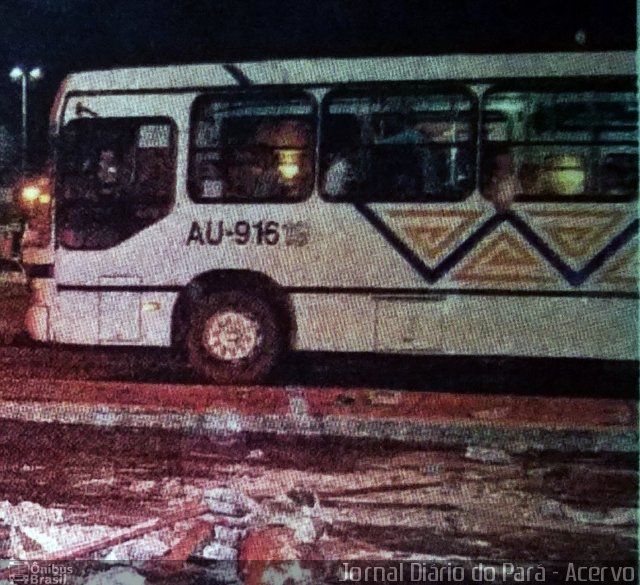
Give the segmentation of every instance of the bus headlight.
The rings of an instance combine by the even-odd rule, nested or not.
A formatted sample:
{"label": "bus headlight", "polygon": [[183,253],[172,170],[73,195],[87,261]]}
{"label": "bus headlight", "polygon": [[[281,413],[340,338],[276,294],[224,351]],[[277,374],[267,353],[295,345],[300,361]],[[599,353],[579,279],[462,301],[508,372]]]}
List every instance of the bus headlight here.
{"label": "bus headlight", "polygon": [[31,281],[31,305],[46,305],[46,293],[44,284],[39,280],[35,279]]}
{"label": "bus headlight", "polygon": [[49,191],[49,181],[45,178],[39,178],[25,181],[20,189],[18,202],[25,212],[32,211],[35,205],[39,204],[44,205],[51,203],[51,195]]}
{"label": "bus headlight", "polygon": [[50,180],[46,177],[37,177],[24,180],[15,193],[16,203],[27,222],[28,227],[22,242],[23,248],[29,247],[44,248],[49,244],[51,236],[51,205],[52,201]]}
{"label": "bus headlight", "polygon": [[44,207],[48,206],[51,202],[51,198],[49,181],[45,178],[42,177],[24,181],[19,189],[18,204],[27,215],[31,215],[38,212]]}
{"label": "bus headlight", "polygon": [[36,185],[28,185],[23,187],[21,194],[21,199],[23,203],[29,204],[33,204],[41,195],[40,188]]}

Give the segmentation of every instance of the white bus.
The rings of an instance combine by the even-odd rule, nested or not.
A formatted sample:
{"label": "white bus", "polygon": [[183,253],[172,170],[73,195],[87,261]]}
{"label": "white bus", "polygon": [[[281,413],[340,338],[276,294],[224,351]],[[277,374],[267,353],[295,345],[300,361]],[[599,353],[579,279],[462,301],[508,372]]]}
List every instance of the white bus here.
{"label": "white bus", "polygon": [[70,74],[61,86],[50,119],[55,152],[48,181],[23,189],[31,215],[22,255],[34,289],[26,325],[33,339],[67,344],[183,347],[197,372],[218,383],[253,383],[263,380],[288,350],[570,357],[637,360],[638,122],[635,54],[611,52],[305,60],[118,69]]}

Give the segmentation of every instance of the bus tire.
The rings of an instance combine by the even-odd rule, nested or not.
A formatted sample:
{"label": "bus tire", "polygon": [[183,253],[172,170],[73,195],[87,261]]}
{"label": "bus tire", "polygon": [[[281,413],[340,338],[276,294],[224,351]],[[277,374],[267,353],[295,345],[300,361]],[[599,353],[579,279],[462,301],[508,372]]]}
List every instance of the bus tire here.
{"label": "bus tire", "polygon": [[201,300],[191,313],[186,343],[190,363],[199,374],[210,381],[222,384],[254,384],[264,381],[279,360],[284,348],[284,337],[281,325],[272,306],[260,296],[235,290],[214,293]]}

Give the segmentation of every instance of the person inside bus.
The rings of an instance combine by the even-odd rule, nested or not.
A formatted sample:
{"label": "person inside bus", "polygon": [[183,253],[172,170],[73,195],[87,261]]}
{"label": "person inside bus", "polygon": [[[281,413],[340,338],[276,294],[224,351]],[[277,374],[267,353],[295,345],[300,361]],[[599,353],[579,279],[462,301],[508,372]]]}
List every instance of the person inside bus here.
{"label": "person inside bus", "polygon": [[91,246],[94,239],[100,235],[105,220],[104,197],[110,197],[114,189],[117,176],[117,170],[115,166],[115,155],[112,149],[100,149],[85,158],[79,166],[79,172],[75,173],[72,165],[64,179],[65,186],[58,208],[59,219],[61,226],[61,238],[64,245],[73,248],[79,248],[87,245]]}
{"label": "person inside bus", "polygon": [[228,174],[229,193],[228,197],[242,199],[265,199],[278,197],[282,192],[282,187],[277,172],[277,163],[272,149],[264,145],[249,144],[233,152],[232,163],[228,165],[227,176]]}
{"label": "person inside bus", "polygon": [[170,148],[165,147],[135,148],[135,170],[129,188],[130,194],[126,197],[130,202],[133,214],[138,221],[137,227],[142,228],[166,214],[172,203],[172,189],[171,178],[173,174],[173,166]]}
{"label": "person inside bus", "polygon": [[98,188],[97,191],[99,195],[112,197],[115,193],[116,184],[118,179],[118,168],[114,151],[110,149],[105,149],[100,152],[96,175]]}
{"label": "person inside bus", "polygon": [[[435,194],[442,190],[446,176],[446,162],[441,148],[434,148],[434,144],[448,141],[451,125],[447,122],[423,121],[416,120],[414,116],[406,116],[394,124],[388,119],[382,134],[391,134],[377,139],[376,143],[383,146],[393,146],[394,148],[386,150],[382,167],[384,174],[392,180],[395,189],[400,195],[421,194]],[[389,133],[389,127],[395,128]]]}
{"label": "person inside bus", "polygon": [[357,174],[352,161],[352,157],[349,151],[337,153],[332,157],[324,177],[324,193],[330,197],[342,197],[347,195],[353,191],[358,181]]}
{"label": "person inside bus", "polygon": [[638,154],[625,152],[621,153],[608,153],[602,161],[599,167],[601,190],[605,195],[622,196],[626,196],[631,195],[638,190]]}
{"label": "person inside bus", "polygon": [[363,179],[358,171],[361,166],[359,163],[362,155],[361,148],[361,136],[362,130],[357,116],[350,114],[338,114],[328,118],[323,129],[323,151],[329,153],[325,160],[326,168],[323,181],[323,192],[330,197],[342,197],[354,194]]}
{"label": "person inside bus", "polygon": [[249,192],[251,196],[257,199],[280,198],[285,195],[286,187],[278,171],[278,158],[274,148],[267,144],[259,143],[255,150],[256,154],[253,164],[248,168],[248,178],[250,183]]}
{"label": "person inside bus", "polygon": [[[131,186],[124,183],[123,161],[118,159],[113,149],[108,148],[101,150],[96,175],[97,192],[98,198],[97,209],[103,216],[103,224],[113,228],[119,228],[122,223],[130,219],[129,215],[124,207],[127,202],[125,197],[124,188]],[[130,199],[133,193],[128,193]]]}
{"label": "person inside bus", "polygon": [[87,233],[85,238],[89,246],[96,247],[108,246],[118,241],[122,233],[127,230],[128,222],[135,221],[135,217],[124,193],[124,162],[113,147],[107,146],[100,149],[94,173],[94,179],[91,196],[94,202],[89,212],[90,221],[81,229]]}
{"label": "person inside bus", "polygon": [[512,153],[505,149],[496,152],[490,160],[490,169],[488,173],[488,179],[484,189],[484,194],[494,205],[497,211],[504,212],[508,210],[513,202],[516,196],[523,191],[515,166]]}
{"label": "person inside bus", "polygon": [[276,120],[265,120],[258,127],[249,145],[237,153],[243,162],[232,170],[230,181],[239,197],[261,199],[273,199],[298,197],[309,187],[312,179],[312,171],[310,155],[311,135],[309,124],[305,121],[287,118]]}

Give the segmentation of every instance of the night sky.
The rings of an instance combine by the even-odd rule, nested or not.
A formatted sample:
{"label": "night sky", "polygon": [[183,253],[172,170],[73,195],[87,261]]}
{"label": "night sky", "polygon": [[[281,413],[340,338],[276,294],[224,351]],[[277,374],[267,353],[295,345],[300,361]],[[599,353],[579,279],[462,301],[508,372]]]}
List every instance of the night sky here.
{"label": "night sky", "polygon": [[[636,48],[636,0],[409,0],[255,0],[251,2],[239,0],[0,0],[0,75],[0,119],[0,124],[17,131],[19,124],[19,87],[9,81],[8,73],[15,64],[42,65],[47,77],[30,90],[30,124],[33,141],[45,137],[47,112],[57,85],[68,71],[124,65],[240,60],[304,56],[334,56],[523,51],[621,49]],[[576,32],[582,29],[586,36],[585,44],[576,43]]]}

